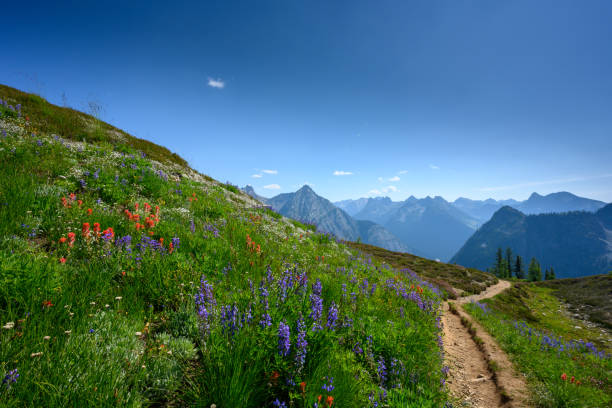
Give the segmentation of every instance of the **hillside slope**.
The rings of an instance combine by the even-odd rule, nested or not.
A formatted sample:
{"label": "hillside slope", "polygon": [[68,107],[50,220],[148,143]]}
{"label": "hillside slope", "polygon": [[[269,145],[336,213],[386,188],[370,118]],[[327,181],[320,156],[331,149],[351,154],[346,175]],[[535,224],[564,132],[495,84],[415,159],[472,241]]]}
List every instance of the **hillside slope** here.
{"label": "hillside slope", "polygon": [[[441,300],[435,289],[412,272],[389,269],[322,235],[309,233],[305,226],[266,209],[232,185],[223,184],[195,172],[165,149],[128,137],[119,137],[114,127],[98,122],[97,138],[87,139],[92,117],[50,105],[40,98],[3,87],[0,93],[0,326],[0,374],[4,379],[0,392],[1,406],[212,406],[224,407],[337,406],[441,407],[447,402],[447,392],[440,385],[444,377],[437,320]],[[74,121],[75,136],[83,125],[86,143],[79,137],[67,140],[56,126],[65,116]]]}

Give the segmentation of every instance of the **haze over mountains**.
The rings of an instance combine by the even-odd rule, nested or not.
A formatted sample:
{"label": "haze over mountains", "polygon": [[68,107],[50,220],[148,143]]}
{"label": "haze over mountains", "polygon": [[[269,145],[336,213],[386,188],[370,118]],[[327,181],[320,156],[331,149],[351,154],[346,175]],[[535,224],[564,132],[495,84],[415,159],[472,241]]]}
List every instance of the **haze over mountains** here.
{"label": "haze over mountains", "polygon": [[362,242],[400,252],[411,252],[412,250],[409,246],[403,243],[389,231],[382,226],[370,221],[355,219],[326,199],[317,195],[309,186],[304,186],[294,193],[286,193],[267,199],[257,195],[251,186],[246,186],[243,191],[255,198],[271,206],[274,210],[287,217],[315,224],[320,231],[329,232],[342,239],[353,241],[361,240]]}
{"label": "haze over mountains", "polygon": [[[409,252],[415,255],[459,263],[466,266],[484,269],[491,266],[494,253],[498,246],[509,247],[526,258],[535,255],[543,264],[557,258],[557,263],[549,263],[559,271],[558,276],[577,276],[600,272],[605,265],[607,242],[611,241],[606,231],[612,229],[599,222],[595,222],[595,213],[607,204],[600,201],[579,197],[567,192],[549,194],[544,196],[534,193],[526,200],[472,200],[462,197],[450,203],[440,196],[419,199],[412,196],[403,201],[393,201],[388,197],[363,198],[332,203],[316,194],[308,185],[293,193],[281,194],[268,199],[258,195],[251,186],[245,186],[244,191],[270,206],[283,215],[315,224],[320,230],[330,232],[340,238],[354,241],[360,238],[364,242],[392,250]],[[503,214],[522,214],[512,219],[522,225],[524,218],[530,220],[532,214],[547,214],[544,225],[537,221],[530,221],[531,227],[523,232],[524,236],[513,236],[514,232],[521,229],[520,225],[507,221]],[[592,252],[577,264],[570,259],[588,251]],[[562,214],[570,211],[583,211],[575,214]],[[546,245],[564,250],[550,250]],[[477,247],[485,243],[487,247]],[[572,247],[571,240],[577,243]]]}
{"label": "haze over mountains", "polygon": [[587,211],[594,212],[606,205],[606,203],[596,200],[580,197],[568,192],[561,192],[553,193],[543,196],[534,192],[527,200],[521,201],[517,201],[512,199],[499,201],[491,199],[483,200],[472,200],[461,197],[454,201],[453,205],[478,220],[483,223],[489,220],[494,213],[505,205],[510,206],[526,214],[558,213],[572,211]]}
{"label": "haze over mountains", "polygon": [[498,210],[489,221],[482,226],[465,244],[451,260],[451,262],[484,270],[492,265],[497,248],[511,248],[514,253],[522,256],[526,263],[533,257],[538,259],[543,268],[554,267],[557,278],[576,277],[609,272],[612,268],[612,204],[608,204],[596,212],[578,211],[532,215],[527,215],[520,211],[509,206],[505,206]]}

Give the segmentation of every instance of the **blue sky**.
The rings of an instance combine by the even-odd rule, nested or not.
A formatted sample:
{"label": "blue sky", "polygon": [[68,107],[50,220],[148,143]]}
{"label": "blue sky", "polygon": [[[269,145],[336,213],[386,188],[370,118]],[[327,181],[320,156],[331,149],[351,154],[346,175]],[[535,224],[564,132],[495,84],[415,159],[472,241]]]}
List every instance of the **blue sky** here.
{"label": "blue sky", "polygon": [[264,197],[294,190],[306,182],[330,200],[385,194],[397,200],[412,196],[439,195],[451,200],[460,197],[526,199],[531,192],[569,191],[612,203],[612,1],[415,2],[393,1],[279,1],[143,2],[141,6],[107,2],[9,2],[3,6],[0,82],[42,95],[50,101],[84,110],[90,100],[103,105],[102,118],[135,135],[162,144],[186,158],[195,168],[219,180],[241,185],[252,184]]}

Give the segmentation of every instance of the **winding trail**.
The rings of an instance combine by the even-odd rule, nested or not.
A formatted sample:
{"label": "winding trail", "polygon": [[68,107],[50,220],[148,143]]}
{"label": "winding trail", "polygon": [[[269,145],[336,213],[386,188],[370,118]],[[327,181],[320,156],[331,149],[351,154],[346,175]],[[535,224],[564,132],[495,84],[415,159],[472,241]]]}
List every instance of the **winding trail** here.
{"label": "winding trail", "polygon": [[[496,295],[511,287],[511,282],[500,280],[497,284],[489,287],[478,295],[472,295],[460,298],[456,301],[449,301],[455,305],[459,312],[459,316],[450,312],[448,302],[444,306],[444,311],[442,318],[444,335],[443,340],[445,355],[445,362],[449,369],[447,381],[452,396],[462,401],[466,406],[475,408],[516,407],[529,407],[527,386],[524,377],[516,372],[507,356],[492,337],[476,322],[466,313],[462,311],[461,305],[473,301],[479,301]],[[484,344],[480,347],[476,344],[461,321],[461,317],[466,318],[477,331],[476,335],[482,339]],[[494,374],[488,369],[488,361],[494,361],[498,368]],[[501,388],[505,391],[506,396],[502,396]]]}

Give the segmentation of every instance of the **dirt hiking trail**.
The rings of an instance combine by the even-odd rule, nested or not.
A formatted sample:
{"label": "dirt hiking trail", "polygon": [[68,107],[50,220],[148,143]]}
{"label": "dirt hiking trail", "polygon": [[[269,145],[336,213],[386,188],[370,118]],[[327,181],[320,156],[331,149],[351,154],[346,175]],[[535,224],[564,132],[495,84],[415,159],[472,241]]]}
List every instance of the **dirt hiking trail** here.
{"label": "dirt hiking trail", "polygon": [[[492,337],[462,309],[460,305],[474,301],[479,301],[496,295],[511,287],[511,282],[500,280],[497,284],[489,287],[479,294],[462,297],[455,301],[450,300],[444,306],[442,318],[444,335],[443,340],[445,355],[445,363],[449,368],[447,382],[452,396],[460,400],[465,407],[480,408],[512,407],[516,408],[529,407],[528,390],[524,377],[516,371],[507,356]],[[483,341],[480,346],[475,342],[465,326],[461,322],[462,317],[468,320],[476,330],[476,335]],[[498,366],[494,374],[489,368],[489,361],[493,361]],[[459,315],[450,312],[449,302],[456,306]]]}

